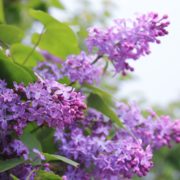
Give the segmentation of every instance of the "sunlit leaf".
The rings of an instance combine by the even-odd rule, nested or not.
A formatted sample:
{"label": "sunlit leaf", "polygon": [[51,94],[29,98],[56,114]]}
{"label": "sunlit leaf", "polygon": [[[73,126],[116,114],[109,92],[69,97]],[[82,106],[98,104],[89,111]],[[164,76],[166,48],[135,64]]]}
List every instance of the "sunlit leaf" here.
{"label": "sunlit leaf", "polygon": [[36,51],[31,47],[26,45],[20,44],[13,44],[11,47],[10,52],[11,50],[11,55],[12,55],[16,63],[17,62],[19,64],[23,64],[27,57],[28,59],[28,60],[25,64],[25,66],[33,68],[31,67],[33,67],[37,65],[37,62],[42,61],[44,59],[42,55]]}
{"label": "sunlit leaf", "polygon": [[1,0],[0,1],[0,23],[4,23],[5,20],[4,17],[3,5],[3,1]]}
{"label": "sunlit leaf", "polygon": [[36,44],[40,38],[42,38],[41,39],[38,45],[40,48],[46,50],[52,54],[64,59],[68,56],[66,55],[74,54],[78,54],[79,52],[78,42],[76,37],[74,33],[71,29],[70,27],[65,24],[60,22],[49,15],[48,14],[41,11],[39,11],[31,10],[30,12],[31,16],[38,20],[45,25],[45,31],[42,36],[36,33],[33,35],[32,40],[33,43]]}
{"label": "sunlit leaf", "polygon": [[62,3],[61,4],[60,0],[48,0],[48,4],[49,6],[53,6],[61,9],[64,9],[64,7]]}
{"label": "sunlit leaf", "polygon": [[20,65],[16,64],[9,60],[5,60],[0,58],[0,79],[5,79],[9,86],[12,86],[14,81],[18,82],[16,83],[20,83],[22,82],[26,85],[30,83],[30,82],[34,82],[36,80],[34,75],[32,71],[29,68],[28,70],[24,67]]}
{"label": "sunlit leaf", "polygon": [[23,31],[15,26],[10,25],[0,24],[0,41],[4,42],[6,44],[11,44],[16,43],[21,41],[24,35]]}
{"label": "sunlit leaf", "polygon": [[31,9],[32,10],[29,10],[30,15],[34,18],[39,21],[46,26],[46,27],[51,25],[54,24],[63,24],[48,14],[44,12],[39,10],[35,10]]}

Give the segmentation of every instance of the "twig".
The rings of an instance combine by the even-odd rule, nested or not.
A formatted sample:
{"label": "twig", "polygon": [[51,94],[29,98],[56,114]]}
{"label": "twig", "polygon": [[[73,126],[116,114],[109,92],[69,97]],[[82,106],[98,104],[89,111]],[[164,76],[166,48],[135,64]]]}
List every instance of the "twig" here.
{"label": "twig", "polygon": [[103,57],[103,55],[98,55],[95,59],[91,64],[95,64],[99,59]]}
{"label": "twig", "polygon": [[23,65],[25,65],[30,57],[32,55],[36,48],[39,44],[41,40],[43,33],[43,32],[45,28],[44,26],[41,33],[42,34],[40,34],[38,39],[30,53],[28,54],[23,63]]}

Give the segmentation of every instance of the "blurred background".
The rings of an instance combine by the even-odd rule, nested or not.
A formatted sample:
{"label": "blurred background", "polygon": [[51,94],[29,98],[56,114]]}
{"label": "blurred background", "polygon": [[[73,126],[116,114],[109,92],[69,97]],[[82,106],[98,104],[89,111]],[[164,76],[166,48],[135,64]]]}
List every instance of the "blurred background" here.
{"label": "blurred background", "polygon": [[[115,94],[116,98],[126,101],[137,101],[143,108],[147,108],[149,106],[153,106],[155,111],[157,111],[159,115],[164,114],[168,114],[175,118],[180,118],[180,65],[178,49],[179,49],[178,45],[180,38],[179,34],[180,30],[180,20],[179,22],[180,13],[178,5],[178,0],[135,0],[95,0],[97,1],[89,0],[8,0],[4,1],[6,23],[18,25],[26,31],[27,37],[23,42],[30,44],[30,35],[35,31],[40,31],[41,24],[33,21],[28,14],[28,9],[31,8],[42,10],[49,13],[60,21],[67,22],[78,35],[79,43],[82,49],[85,50],[84,41],[87,35],[86,29],[91,26],[107,26],[112,23],[112,20],[118,18],[132,18],[136,14],[140,14],[153,11],[162,14],[168,14],[171,24],[169,28],[169,35],[161,39],[163,43],[160,45],[152,44],[151,48],[152,52],[149,56],[143,57],[137,62],[131,63],[134,68],[135,66],[135,72],[129,74],[128,76],[124,77],[117,75],[113,79],[113,72],[111,78],[104,77],[103,87],[108,91]],[[180,145],[177,145],[171,150],[164,148],[155,153],[154,159],[155,163],[155,166],[149,175],[142,179],[157,180],[180,180]]]}

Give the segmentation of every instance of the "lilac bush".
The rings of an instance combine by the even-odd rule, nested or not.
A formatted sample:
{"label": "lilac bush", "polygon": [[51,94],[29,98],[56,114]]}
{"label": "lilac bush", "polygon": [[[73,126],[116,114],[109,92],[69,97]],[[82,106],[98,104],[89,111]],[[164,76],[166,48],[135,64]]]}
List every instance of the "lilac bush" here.
{"label": "lilac bush", "polygon": [[[56,49],[49,49],[52,54],[47,51],[42,50],[38,50],[44,57],[45,62],[39,62],[33,69],[33,73],[26,65],[29,55],[26,58],[23,65],[7,60],[5,54],[1,55],[6,60],[1,64],[12,63],[15,69],[32,76],[28,83],[19,75],[20,81],[15,82],[17,76],[3,76],[0,81],[0,163],[4,163],[5,165],[0,166],[0,179],[12,179],[12,175],[23,180],[32,179],[39,179],[50,177],[56,179],[71,180],[89,180],[93,179],[112,180],[130,179],[136,176],[146,176],[153,166],[153,155],[155,151],[164,147],[171,147],[176,143],[180,142],[180,120],[172,120],[169,116],[165,115],[158,116],[153,110],[148,110],[145,116],[136,103],[125,103],[115,100],[112,95],[99,88],[94,86],[100,81],[104,74],[108,75],[108,60],[114,65],[116,73],[121,72],[124,76],[128,70],[133,71],[134,69],[127,62],[131,59],[136,60],[145,55],[150,54],[150,43],[160,43],[159,37],[164,36],[168,34],[167,27],[169,24],[166,14],[162,17],[155,13],[149,13],[138,17],[134,20],[116,19],[114,25],[105,29],[95,28],[90,28],[86,43],[89,53],[82,51],[75,51],[71,54],[70,48],[74,47],[74,37],[71,33],[71,29],[62,23],[58,24],[57,20],[45,14],[39,11],[32,15],[36,17],[39,12],[38,21],[43,16],[49,20],[45,22],[47,30],[58,29],[61,30],[64,28],[69,36],[71,41],[64,43],[64,51],[60,56]],[[14,160],[17,164],[3,168],[7,164]],[[28,141],[25,137],[32,138],[32,142]],[[40,39],[44,37],[48,34],[41,34]],[[10,52],[11,57],[14,62],[14,57]],[[51,25],[49,29],[48,22]]]}

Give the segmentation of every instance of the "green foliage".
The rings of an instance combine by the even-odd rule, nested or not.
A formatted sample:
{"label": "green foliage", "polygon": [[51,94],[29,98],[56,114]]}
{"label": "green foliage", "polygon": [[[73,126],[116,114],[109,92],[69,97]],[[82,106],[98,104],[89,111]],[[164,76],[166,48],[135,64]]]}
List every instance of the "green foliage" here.
{"label": "green foliage", "polygon": [[[65,24],[58,21],[44,12],[40,11],[31,10],[30,13],[31,16],[43,23],[45,27],[45,31],[41,33],[43,34],[41,35],[36,33],[33,35],[32,42],[35,44],[39,41],[39,42],[38,45],[40,48],[46,50],[51,53],[63,59],[65,59],[67,55],[71,54],[75,54],[79,53],[79,51],[77,39],[70,27]],[[40,39],[41,39],[40,42],[39,39]]]}
{"label": "green foliage", "polygon": [[30,28],[33,22],[32,18],[28,15],[28,10],[31,8],[38,10],[41,10],[45,12],[48,12],[49,8],[54,7],[55,7],[58,9],[64,9],[64,7],[60,0],[25,0],[27,1],[21,0],[4,0],[4,4],[5,18],[7,23],[11,24],[15,24],[23,28],[24,29]]}
{"label": "green foliage", "polygon": [[0,52],[0,59],[9,60],[11,59],[7,57],[1,49]]}
{"label": "green foliage", "polygon": [[57,175],[52,172],[42,171],[44,170],[39,170],[37,173],[36,178],[35,176],[35,180],[62,180],[62,178],[61,177]]}
{"label": "green foliage", "polygon": [[39,141],[36,137],[35,134],[33,134],[29,132],[25,129],[24,133],[23,134],[20,138],[23,143],[28,147],[30,154],[29,152],[29,157],[33,160],[35,160],[32,164],[35,165],[41,164],[41,160],[39,159],[40,158],[36,159],[37,155],[37,154],[33,152],[33,150],[34,148],[40,150],[38,151],[42,151],[41,143]]}
{"label": "green foliage", "polygon": [[12,44],[18,42],[20,42],[22,39],[24,35],[23,31],[20,29],[14,26],[10,25],[0,24],[0,41],[5,44]]}
{"label": "green foliage", "polygon": [[35,19],[39,21],[47,27],[51,25],[55,24],[59,25],[57,24],[63,24],[48,14],[44,12],[39,10],[35,10],[31,9],[30,11],[29,9],[29,14]]}
{"label": "green foliage", "polygon": [[0,23],[4,23],[5,19],[4,18],[4,13],[3,4],[3,0],[0,0]]}
{"label": "green foliage", "polygon": [[114,111],[111,108],[103,99],[103,98],[96,94],[91,93],[89,97],[88,98],[88,106],[96,109],[101,112],[108,117],[117,125],[122,128],[123,126],[122,122],[121,121]]}
{"label": "green foliage", "polygon": [[1,173],[10,169],[16,167],[16,166],[21,164],[24,163],[24,159],[22,158],[15,158],[11,159],[5,160],[0,160],[0,173]]}
{"label": "green foliage", "polygon": [[64,7],[62,3],[58,0],[48,0],[47,3],[48,6],[53,6],[57,8],[64,9]]}
{"label": "green foliage", "polygon": [[[37,65],[37,62],[42,61],[44,59],[42,55],[33,49],[33,48],[26,45],[20,44],[13,44],[10,49],[11,54],[14,59],[15,62],[19,64],[24,64],[26,66],[31,68]],[[28,58],[28,61],[25,60]],[[25,64],[23,63],[26,62]]]}
{"label": "green foliage", "polygon": [[18,178],[12,174],[10,174],[10,175],[13,180],[19,180],[19,178]]}
{"label": "green foliage", "polygon": [[46,153],[51,153],[49,154],[56,152],[57,150],[57,148],[54,142],[54,129],[46,127],[43,127],[39,129],[37,130],[39,131],[35,132],[37,138],[41,144],[42,150],[42,151]]}
{"label": "green foliage", "polygon": [[80,165],[78,163],[74,161],[63,156],[57,155],[52,154],[44,153],[44,155],[46,159],[46,161],[62,161],[66,163],[75,167],[78,167]]}
{"label": "green foliage", "polygon": [[97,87],[87,84],[83,85],[83,86],[87,92],[93,93],[99,96],[108,104],[113,106],[114,105],[113,101],[113,97],[107,92]]}
{"label": "green foliage", "polygon": [[0,75],[0,79],[5,79],[9,86],[12,86],[13,84],[13,82],[21,83],[22,82],[26,85],[31,82],[34,82],[36,80],[34,75],[32,71],[32,70],[26,68],[22,66],[12,62],[11,60],[7,58],[8,59],[1,59],[0,57],[0,68],[1,66]]}

